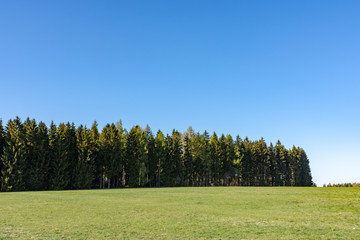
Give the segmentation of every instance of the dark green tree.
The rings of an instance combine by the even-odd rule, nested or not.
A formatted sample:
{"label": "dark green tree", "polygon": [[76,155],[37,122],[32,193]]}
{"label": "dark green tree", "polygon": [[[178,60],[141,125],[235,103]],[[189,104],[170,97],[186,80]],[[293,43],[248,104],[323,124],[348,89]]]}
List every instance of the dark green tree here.
{"label": "dark green tree", "polygon": [[93,182],[94,178],[94,173],[95,161],[92,157],[91,150],[91,131],[81,125],[77,128],[76,133],[77,157],[78,157],[75,169],[75,178],[72,186],[76,189],[86,189],[90,188]]}
{"label": "dark green tree", "polygon": [[156,182],[157,180],[156,186],[158,187],[162,186],[161,181],[162,181],[161,176],[163,170],[163,166],[166,160],[167,155],[167,151],[165,138],[162,132],[159,130],[156,135],[155,140],[155,154],[157,163],[156,168],[157,166],[157,173]]}
{"label": "dark green tree", "polygon": [[37,143],[35,147],[36,151],[37,161],[38,177],[37,182],[38,180],[38,185],[37,183],[38,188],[35,190],[47,190],[49,189],[50,181],[49,182],[50,174],[50,150],[49,141],[48,130],[46,124],[42,122],[41,121],[38,125],[37,138]]}
{"label": "dark green tree", "polygon": [[5,132],[2,124],[2,120],[0,118],[0,191],[1,189],[2,183],[1,185],[2,177],[2,173],[3,165],[2,160],[3,150],[5,146]]}
{"label": "dark green tree", "polygon": [[218,138],[215,132],[214,132],[210,139],[209,143],[210,145],[210,151],[211,171],[211,184],[216,186],[220,185],[220,174],[221,172],[219,158],[218,154],[220,150],[220,146]]}
{"label": "dark green tree", "polygon": [[2,161],[3,167],[2,171],[1,190],[4,191],[21,191],[26,190],[25,180],[26,162],[26,144],[25,135],[23,129],[23,125],[19,117],[17,117],[13,120],[9,120],[6,127],[5,145],[3,150]]}
{"label": "dark green tree", "polygon": [[194,138],[194,133],[191,127],[189,127],[187,131],[182,136],[182,150],[183,148],[182,157],[182,161],[184,164],[184,171],[185,169],[184,176],[184,186],[194,186],[194,171],[193,150],[192,141]]}
{"label": "dark green tree", "polygon": [[127,137],[126,166],[125,170],[127,175],[128,183],[129,187],[137,187],[142,186],[147,183],[144,180],[144,176],[147,173],[143,171],[143,167],[145,164],[147,156],[146,157],[145,146],[143,139],[143,132],[138,125],[131,128]]}

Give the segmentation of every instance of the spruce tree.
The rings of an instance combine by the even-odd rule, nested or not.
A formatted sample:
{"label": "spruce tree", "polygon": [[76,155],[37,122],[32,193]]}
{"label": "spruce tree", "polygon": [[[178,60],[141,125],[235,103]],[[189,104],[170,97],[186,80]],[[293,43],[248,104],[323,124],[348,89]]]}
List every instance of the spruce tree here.
{"label": "spruce tree", "polygon": [[68,123],[66,125],[63,123],[59,124],[58,128],[52,123],[50,127],[49,136],[49,141],[51,154],[52,158],[51,165],[51,169],[50,188],[56,190],[60,190],[69,189],[72,185],[73,175],[75,172],[76,154],[77,153],[73,151],[76,150],[76,136],[74,136],[74,130],[72,126]]}
{"label": "spruce tree", "polygon": [[102,165],[101,166],[102,161],[100,153],[100,135],[98,129],[98,125],[96,121],[94,121],[91,128],[90,135],[90,139],[89,148],[90,150],[89,155],[92,160],[93,158],[94,164],[94,168],[93,172],[94,176],[94,180],[92,184],[92,187],[102,188],[102,173],[101,169]]}
{"label": "spruce tree", "polygon": [[35,147],[36,154],[37,160],[37,166],[38,176],[37,180],[38,182],[37,186],[38,186],[37,190],[45,190],[49,189],[50,180],[49,182],[50,174],[50,150],[48,132],[47,126],[42,122],[41,121],[38,125],[37,138],[37,143]]}
{"label": "spruce tree", "polygon": [[143,139],[143,133],[139,125],[132,127],[127,137],[127,149],[126,154],[127,158],[126,165],[127,180],[129,187],[137,187],[142,186],[147,183],[144,181],[144,177],[146,174],[144,167],[146,161],[147,155],[146,157],[145,147]]}
{"label": "spruce tree", "polygon": [[220,166],[218,154],[219,150],[219,143],[218,138],[215,132],[214,132],[210,139],[209,143],[210,145],[210,151],[211,171],[211,183],[216,186],[220,185]]}
{"label": "spruce tree", "polygon": [[236,185],[240,185],[241,183],[240,172],[241,174],[241,166],[243,155],[244,157],[242,150],[241,152],[242,145],[242,141],[238,134],[236,137],[236,139],[234,149],[234,154],[235,158],[233,162],[233,164],[235,171],[235,175]]}
{"label": "spruce tree", "polygon": [[38,128],[35,120],[30,120],[28,117],[23,124],[23,126],[25,137],[25,147],[26,153],[25,158],[26,170],[24,173],[24,181],[26,190],[42,190],[44,186],[43,187],[44,178],[39,157],[38,146],[39,145],[38,140]]}
{"label": "spruce tree", "polygon": [[86,189],[90,188],[94,178],[94,169],[95,161],[92,157],[91,152],[91,133],[87,128],[80,125],[76,131],[77,153],[77,158],[78,156],[77,163],[75,169],[76,175],[75,173],[75,178],[73,184],[73,188],[78,189]]}
{"label": "spruce tree", "polygon": [[158,167],[157,169],[158,160],[156,154],[155,143],[155,139],[152,132],[151,133],[150,127],[147,126],[145,130],[146,142],[147,140],[146,148],[147,162],[146,167],[148,174],[148,186],[151,187],[156,186],[156,178]]}
{"label": "spruce tree", "polygon": [[158,131],[155,138],[155,154],[157,163],[156,168],[157,166],[156,185],[158,187],[162,186],[161,185],[161,180],[162,182],[161,175],[163,170],[163,166],[166,160],[166,145],[165,138],[163,134],[159,129]]}
{"label": "spruce tree", "polygon": [[243,156],[242,158],[241,165],[241,179],[242,185],[249,186],[254,186],[255,184],[255,166],[253,160],[252,153],[253,143],[246,137],[242,143],[241,152]]}
{"label": "spruce tree", "polygon": [[2,183],[1,185],[2,177],[2,173],[3,165],[2,160],[3,150],[5,146],[5,132],[2,124],[2,120],[0,118],[0,191],[1,189]]}
{"label": "spruce tree", "polygon": [[234,169],[233,162],[235,158],[234,143],[232,136],[228,134],[226,137],[225,141],[226,147],[226,160],[223,165],[224,179],[226,185],[229,185],[233,179],[234,177],[235,170]]}
{"label": "spruce tree", "polygon": [[26,143],[25,139],[25,135],[23,131],[23,126],[19,117],[17,117],[13,120],[9,120],[6,127],[5,146],[3,150],[2,163],[3,163],[1,187],[1,191],[21,191],[26,190],[25,180],[26,164],[26,149],[25,147]]}
{"label": "spruce tree", "polygon": [[182,150],[183,148],[182,157],[182,161],[184,164],[184,171],[185,169],[184,176],[184,186],[193,186],[194,184],[194,172],[193,149],[192,151],[193,147],[192,141],[194,140],[194,133],[191,127],[189,127],[187,131],[182,136]]}

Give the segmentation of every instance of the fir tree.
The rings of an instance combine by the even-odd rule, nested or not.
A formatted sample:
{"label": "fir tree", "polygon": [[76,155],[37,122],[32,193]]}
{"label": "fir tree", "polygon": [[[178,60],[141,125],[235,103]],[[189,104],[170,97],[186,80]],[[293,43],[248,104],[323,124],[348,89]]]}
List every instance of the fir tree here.
{"label": "fir tree", "polygon": [[2,160],[3,150],[5,146],[5,132],[2,124],[2,120],[0,118],[0,189],[1,191],[2,182],[1,184],[2,178],[2,173],[3,165]]}
{"label": "fir tree", "polygon": [[209,143],[210,145],[210,151],[211,171],[211,183],[216,186],[220,185],[220,166],[218,152],[219,154],[219,143],[218,138],[215,132],[214,132],[210,139]]}
{"label": "fir tree", "polygon": [[166,160],[166,145],[165,138],[162,132],[159,130],[156,135],[155,140],[155,155],[157,163],[156,168],[157,166],[157,169],[156,186],[159,187],[161,186],[161,175],[163,170],[163,166]]}
{"label": "fir tree", "polygon": [[23,126],[19,117],[17,117],[13,120],[9,120],[6,127],[5,146],[3,150],[2,161],[3,165],[2,174],[2,182],[1,191],[21,191],[26,190],[25,180],[26,162],[26,149],[25,147],[26,143],[25,139],[25,135],[23,131]]}

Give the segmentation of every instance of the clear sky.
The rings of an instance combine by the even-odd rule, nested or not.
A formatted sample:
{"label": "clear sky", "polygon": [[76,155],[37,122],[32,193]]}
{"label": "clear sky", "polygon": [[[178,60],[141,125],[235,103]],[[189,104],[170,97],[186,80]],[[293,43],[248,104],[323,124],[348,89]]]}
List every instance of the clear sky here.
{"label": "clear sky", "polygon": [[281,141],[288,149],[294,145],[303,147],[308,155],[314,181],[319,185],[326,183],[360,182],[360,1],[193,1],[6,1],[0,1],[0,116],[4,123],[16,116],[34,118],[38,121],[61,123],[68,121],[89,126],[96,119],[101,129],[106,123],[116,122],[121,119],[127,129],[137,124],[144,126],[148,123],[154,132],[160,129],[167,134],[174,128],[182,132],[189,126],[200,132],[205,131],[245,136],[255,141],[263,136],[267,143]]}

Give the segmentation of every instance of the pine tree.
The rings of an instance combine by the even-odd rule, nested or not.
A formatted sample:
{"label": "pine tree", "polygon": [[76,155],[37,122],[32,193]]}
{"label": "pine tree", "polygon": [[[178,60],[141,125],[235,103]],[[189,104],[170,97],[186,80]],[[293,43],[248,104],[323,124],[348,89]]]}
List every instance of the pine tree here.
{"label": "pine tree", "polygon": [[299,154],[300,158],[299,159],[299,163],[298,184],[301,186],[312,186],[313,182],[312,183],[312,178],[309,163],[309,161],[306,154],[304,150],[300,148],[299,150]]}
{"label": "pine tree", "polygon": [[202,153],[203,164],[202,165],[202,186],[206,186],[210,185],[211,164],[211,152],[210,141],[210,137],[207,131],[205,130],[203,134],[201,135],[202,147],[203,148]]}
{"label": "pine tree", "polygon": [[118,128],[113,124],[107,124],[104,128],[100,136],[101,150],[101,154],[103,161],[103,180],[107,180],[109,189],[111,186],[111,179],[114,187],[118,187],[119,180],[122,176],[123,168],[123,161],[122,156],[123,152],[122,144]]}
{"label": "pine tree", "polygon": [[162,132],[159,130],[156,135],[155,140],[155,153],[157,164],[156,166],[157,168],[156,186],[159,187],[161,186],[161,175],[163,170],[163,166],[166,160],[166,145],[165,138]]}
{"label": "pine tree", "polygon": [[149,126],[147,126],[145,130],[146,142],[147,142],[146,147],[147,162],[146,167],[148,174],[148,186],[151,187],[156,186],[156,178],[158,167],[157,169],[158,160],[156,154],[155,144],[155,140],[152,132],[151,131]]}
{"label": "pine tree", "polygon": [[277,162],[275,156],[275,149],[272,143],[271,142],[268,148],[268,150],[269,156],[268,154],[269,170],[268,179],[270,187],[271,186],[276,186],[277,181],[277,177],[278,167]]}
{"label": "pine tree", "polygon": [[127,155],[126,170],[128,181],[128,185],[131,187],[137,187],[142,186],[147,183],[144,181],[144,177],[146,174],[143,167],[144,167],[147,156],[146,157],[145,147],[143,139],[143,133],[139,125],[132,127],[127,137]]}
{"label": "pine tree", "polygon": [[26,146],[25,144],[26,156],[25,160],[26,162],[26,170],[24,173],[25,188],[28,190],[44,190],[48,188],[49,153],[49,148],[47,132],[47,128],[45,124],[41,121],[37,126],[35,119],[30,120],[28,117],[27,120],[23,123],[23,127],[25,136]]}
{"label": "pine tree", "polygon": [[184,186],[194,186],[194,171],[193,150],[193,146],[192,142],[194,138],[194,133],[191,127],[189,127],[187,131],[182,136],[182,150],[183,148],[182,157],[182,161],[184,164],[184,171],[185,169],[184,176]]}
{"label": "pine tree", "polygon": [[75,178],[73,184],[73,188],[78,189],[86,189],[90,188],[94,178],[94,160],[91,156],[91,137],[90,132],[87,128],[80,125],[76,131],[77,155],[78,158],[75,169]]}
{"label": "pine tree", "polygon": [[51,169],[50,188],[55,190],[59,190],[70,189],[72,186],[72,182],[74,178],[76,162],[77,162],[76,151],[76,138],[75,133],[74,126],[67,123],[66,125],[61,122],[56,130],[56,126],[52,123],[50,127],[49,136],[49,142],[52,159],[51,164]]}
{"label": "pine tree", "polygon": [[127,138],[126,133],[126,129],[122,127],[122,122],[121,120],[117,123],[116,127],[118,131],[118,143],[120,164],[120,170],[119,174],[117,178],[116,186],[114,187],[118,187],[121,185],[123,188],[125,185],[125,172],[126,156]]}
{"label": "pine tree", "polygon": [[5,146],[3,152],[2,161],[3,165],[2,174],[2,182],[1,191],[21,191],[26,190],[25,186],[25,178],[24,174],[26,170],[26,161],[25,163],[26,155],[26,151],[25,146],[26,142],[23,130],[23,126],[19,117],[17,117],[13,120],[9,120],[6,127]]}
{"label": "pine tree", "polygon": [[38,186],[37,190],[45,190],[49,189],[50,167],[50,150],[48,132],[47,126],[42,122],[41,121],[38,125],[37,138],[37,143],[35,147],[37,159],[38,179],[37,178],[38,183],[37,186]]}
{"label": "pine tree", "polygon": [[243,155],[241,163],[241,179],[242,185],[249,186],[254,186],[255,184],[255,168],[253,160],[252,153],[253,143],[246,137],[242,143],[241,150],[242,155]]}
{"label": "pine tree", "polygon": [[209,143],[210,145],[211,173],[211,183],[216,186],[220,185],[220,166],[218,154],[219,150],[219,143],[218,138],[215,132],[214,132],[210,139]]}
{"label": "pine tree", "polygon": [[236,185],[240,185],[241,183],[241,177],[240,179],[241,173],[241,166],[242,160],[244,156],[242,150],[241,151],[242,145],[242,141],[238,134],[236,137],[236,139],[234,149],[235,158],[233,162],[234,170],[235,168],[235,173]]}
{"label": "pine tree", "polygon": [[92,187],[102,188],[102,160],[100,150],[100,135],[98,129],[98,125],[96,121],[94,121],[91,128],[90,135],[89,152],[89,156],[94,162],[94,168],[95,168],[93,173],[94,175],[94,180],[92,184]]}
{"label": "pine tree", "polygon": [[25,152],[26,150],[25,159],[25,165],[26,165],[24,173],[24,182],[26,190],[39,190],[40,186],[38,185],[41,184],[39,180],[41,172],[40,172],[36,149],[37,143],[37,125],[34,119],[30,120],[28,117],[23,124],[23,128],[25,136]]}
{"label": "pine tree", "polygon": [[3,165],[2,160],[3,150],[5,146],[5,132],[2,124],[2,120],[0,118],[0,189],[1,191],[2,182],[1,184],[2,180],[2,173]]}
{"label": "pine tree", "polygon": [[226,160],[223,165],[224,179],[226,185],[229,185],[233,179],[234,177],[235,172],[233,164],[233,162],[235,159],[234,142],[232,136],[228,134],[225,139],[226,149]]}

